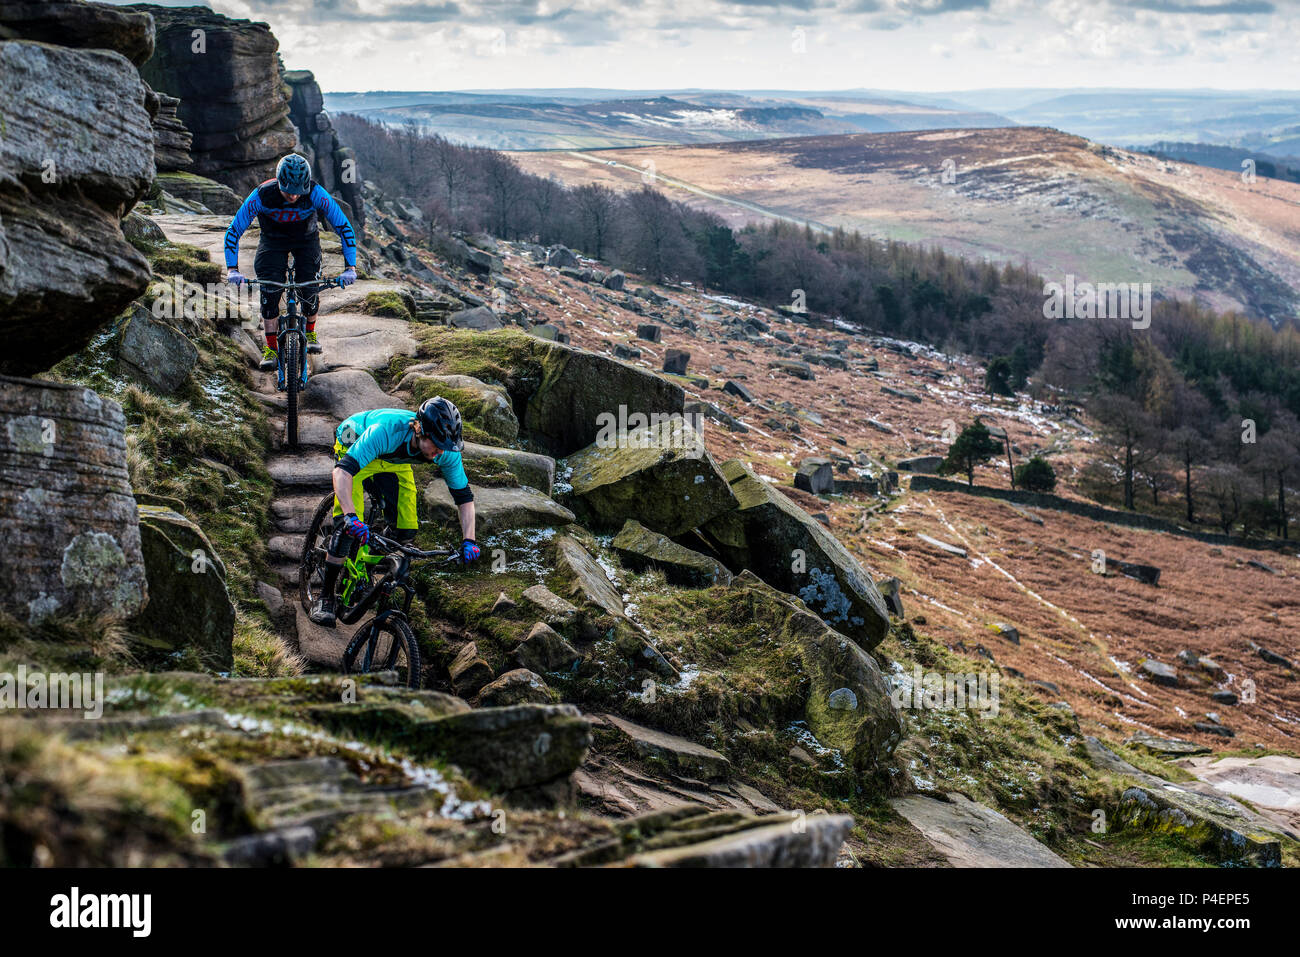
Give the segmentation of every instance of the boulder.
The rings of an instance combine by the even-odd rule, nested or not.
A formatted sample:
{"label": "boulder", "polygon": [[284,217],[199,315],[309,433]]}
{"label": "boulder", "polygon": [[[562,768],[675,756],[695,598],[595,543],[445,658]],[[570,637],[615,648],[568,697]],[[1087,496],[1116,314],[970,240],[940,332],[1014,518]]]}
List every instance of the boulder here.
{"label": "boulder", "polygon": [[575,538],[562,534],[555,541],[555,580],[560,596],[573,601],[583,618],[583,629],[587,636],[593,639],[604,633],[613,621],[624,617],[624,608],[620,592],[610,580],[604,569]]}
{"label": "boulder", "polygon": [[137,510],[126,468],[125,417],[119,404],[81,386],[0,377],[0,513],[7,517],[6,560],[0,564],[0,609],[21,621],[36,625],[46,618],[99,617],[120,621],[140,612],[148,596]]}
{"label": "boulder", "polygon": [[416,748],[425,755],[440,757],[463,768],[475,782],[494,792],[507,792],[566,783],[585,758],[591,743],[590,724],[573,705],[520,704],[508,707],[486,707],[419,723]]}
{"label": "boulder", "polygon": [[631,517],[649,528],[673,537],[703,524],[735,507],[735,499],[697,432],[679,415],[665,422],[662,428],[637,430],[607,442],[600,441],[568,458],[575,506],[606,526],[620,527]]}
{"label": "boulder", "polygon": [[606,288],[615,292],[620,292],[624,290],[626,278],[624,273],[620,270],[613,270],[604,277],[601,284]]}
{"label": "boulder", "polygon": [[784,372],[797,378],[810,381],[815,380],[815,376],[809,363],[792,360],[776,360],[768,363],[769,368]]}
{"label": "boulder", "polygon": [[536,622],[526,638],[510,653],[522,669],[540,674],[571,671],[583,657],[552,628],[544,622]]}
{"label": "boulder", "polygon": [[199,204],[215,214],[232,215],[236,213],[244,200],[227,186],[214,180],[191,173],[178,171],[158,173],[150,194],[164,190],[171,196],[181,200]]}
{"label": "boulder", "polygon": [[682,375],[686,374],[691,355],[688,351],[677,349],[668,349],[665,354],[663,362],[663,371],[670,374]]}
{"label": "boulder", "polygon": [[553,245],[546,252],[546,265],[558,268],[576,268],[579,264],[578,258],[573,251],[562,245]]}
{"label": "boulder", "polygon": [[641,358],[641,350],[631,347],[624,343],[616,343],[614,347],[614,353],[615,357],[623,360],[629,360]]}
{"label": "boulder", "polygon": [[[152,274],[144,256],[124,239],[119,221],[146,193],[154,175],[153,130],[145,106],[146,90],[135,68],[122,55],[109,49],[77,49],[23,40],[0,42],[0,99],[4,104],[5,128],[0,137],[0,249],[0,331],[7,347],[0,359],[0,374],[31,375],[84,348],[96,330],[144,292]],[[92,23],[67,29],[74,35],[93,42],[136,44],[140,18],[92,14]],[[60,31],[63,14],[51,14],[53,21],[41,20],[38,9],[31,15],[51,30]]]}
{"label": "boulder", "polygon": [[553,700],[551,690],[539,675],[525,668],[517,668],[503,674],[483,687],[479,692],[474,702],[476,707],[507,707],[520,704],[549,704]]}
{"label": "boulder", "polygon": [[503,443],[512,443],[518,438],[519,424],[509,397],[504,387],[489,385],[471,376],[459,375],[434,375],[408,372],[399,382],[398,390],[410,389],[416,405],[433,396],[442,396],[453,402],[461,412],[464,420]]}
{"label": "boulder", "polygon": [[308,388],[302,397],[306,406],[327,411],[337,422],[358,412],[376,409],[394,407],[393,397],[384,392],[368,372],[358,369],[345,368],[311,377]]}
{"label": "boulder", "polygon": [[476,642],[470,640],[459,651],[449,667],[449,674],[453,688],[458,696],[468,699],[475,695],[494,678],[492,667],[479,655]]}
{"label": "boulder", "polygon": [[[273,175],[276,162],[296,146],[298,137],[289,116],[289,89],[281,78],[277,41],[266,23],[228,18],[201,7],[170,7],[148,4],[131,4],[126,9],[149,12],[155,23],[155,51],[140,68],[140,75],[154,90],[180,98],[177,114],[191,134],[192,172],[226,184],[241,198]],[[194,30],[201,30],[206,52],[199,56],[194,50]]]}
{"label": "boulder", "polygon": [[743,384],[730,380],[724,384],[722,391],[728,394],[733,395],[747,403],[751,403],[755,400],[752,394]]}
{"label": "boulder", "polygon": [[129,622],[129,629],[150,647],[165,653],[193,648],[210,667],[222,672],[231,668],[235,610],[227,590],[225,566],[200,528],[180,514],[162,506],[138,505],[142,552],[148,581],[149,601],[143,611]]}
{"label": "boulder", "polygon": [[703,587],[718,584],[729,584],[733,576],[719,561],[676,543],[664,535],[646,528],[634,519],[629,519],[612,542],[612,547],[628,567],[636,569],[654,568],[662,571],[669,582],[689,587]]}
{"label": "boulder", "polygon": [[566,455],[591,444],[604,431],[642,415],[682,413],[685,396],[681,387],[652,373],[594,353],[560,344],[534,340],[540,364],[540,382],[527,401],[524,426],[542,439],[554,455]]}
{"label": "boulder", "polygon": [[730,569],[749,569],[774,587],[797,594],[830,624],[870,651],[883,640],[890,624],[887,609],[873,582],[858,562],[835,537],[774,487],[760,479],[741,460],[731,460],[722,464],[721,473],[727,479],[739,507],[706,523],[701,529]]}
{"label": "boulder", "polygon": [[906,472],[926,474],[937,474],[939,467],[944,460],[944,456],[932,455],[925,455],[899,460],[895,466],[900,470]]}
{"label": "boulder", "polygon": [[494,331],[504,328],[504,324],[489,307],[481,306],[454,312],[449,316],[448,323],[451,327],[462,329],[470,329],[478,331]]}
{"label": "boulder", "polygon": [[154,138],[155,167],[159,173],[179,171],[192,165],[192,158],[189,151],[192,143],[192,136],[178,115],[179,98],[162,93],[153,93],[158,101],[158,107],[152,118]]}
{"label": "boulder", "polygon": [[877,588],[881,594],[889,614],[901,618],[905,617],[904,607],[901,595],[901,582],[896,576],[876,581]]}
{"label": "boulder", "polygon": [[494,459],[504,463],[505,467],[521,484],[537,489],[545,495],[550,495],[554,481],[555,469],[555,460],[546,455],[467,442],[461,456],[467,462]]}
{"label": "boulder", "polygon": [[1140,664],[1140,672],[1155,683],[1167,686],[1177,686],[1179,682],[1176,669],[1168,664],[1148,659]]}
{"label": "boulder", "polygon": [[543,585],[538,584],[523,590],[522,597],[530,608],[536,610],[546,624],[554,628],[569,628],[578,617],[578,609],[571,603],[553,593]]}
{"label": "boulder", "polygon": [[174,393],[190,378],[198,360],[198,350],[191,340],[172,325],[154,318],[143,306],[136,305],[131,314],[118,326],[117,359],[124,371],[156,392],[166,395]]}
{"label": "boulder", "polygon": [[902,737],[902,719],[890,696],[890,686],[873,657],[794,598],[777,591],[748,570],[733,580],[726,592],[727,613],[741,616],[736,620],[752,620],[764,643],[796,649],[802,673],[808,678],[804,715],[809,729],[822,746],[839,750],[847,764],[859,773],[872,773],[882,768]]}
{"label": "boulder", "polygon": [[137,67],[149,59],[154,49],[154,26],[146,14],[103,3],[68,2],[64,0],[8,0],[0,13],[0,40],[24,39],[72,48],[112,50],[123,55]]}
{"label": "boulder", "polygon": [[731,765],[725,756],[714,750],[681,737],[646,727],[609,713],[602,718],[626,738],[637,755],[648,763],[657,766],[671,775],[682,776],[698,780],[724,780],[730,775]]}
{"label": "boulder", "polygon": [[802,460],[799,465],[794,477],[794,487],[815,495],[820,495],[830,493],[834,491],[835,482],[833,470],[829,460],[821,457],[809,457]]}
{"label": "boulder", "polygon": [[[479,487],[474,488],[476,523],[476,530],[480,539],[515,528],[526,528],[568,525],[574,521],[573,513],[531,487]],[[426,486],[422,499],[430,520],[440,523],[452,528],[458,528],[458,510],[444,481],[437,477]]]}
{"label": "boulder", "polygon": [[636,338],[652,342],[660,342],[662,330],[660,326],[653,324],[638,324],[636,332]]}

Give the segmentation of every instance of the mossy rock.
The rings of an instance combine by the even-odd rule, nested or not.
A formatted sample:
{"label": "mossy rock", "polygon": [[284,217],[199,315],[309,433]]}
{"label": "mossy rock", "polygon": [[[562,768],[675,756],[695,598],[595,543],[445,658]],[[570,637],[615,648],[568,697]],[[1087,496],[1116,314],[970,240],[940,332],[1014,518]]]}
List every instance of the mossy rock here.
{"label": "mossy rock", "polygon": [[433,397],[442,397],[452,402],[460,411],[464,422],[474,427],[476,433],[465,437],[480,443],[480,434],[488,437],[486,444],[493,445],[509,444],[518,440],[519,424],[505,389],[500,386],[491,386],[467,376],[414,376],[411,385],[413,399],[416,406]]}
{"label": "mossy rock", "polygon": [[400,319],[408,321],[413,319],[415,308],[414,299],[409,294],[394,290],[369,293],[359,306],[359,310],[366,314]]}
{"label": "mossy rock", "polygon": [[878,644],[889,630],[888,610],[873,580],[851,554],[827,529],[739,460],[730,460],[719,467],[740,507],[708,522],[701,530],[730,569],[749,569],[774,587],[799,596],[831,625],[857,642],[868,652]]}
{"label": "mossy rock", "polygon": [[203,285],[221,282],[224,276],[223,267],[218,264],[203,261],[179,254],[172,249],[164,249],[149,260],[155,277],[167,277],[179,275],[187,281]]}

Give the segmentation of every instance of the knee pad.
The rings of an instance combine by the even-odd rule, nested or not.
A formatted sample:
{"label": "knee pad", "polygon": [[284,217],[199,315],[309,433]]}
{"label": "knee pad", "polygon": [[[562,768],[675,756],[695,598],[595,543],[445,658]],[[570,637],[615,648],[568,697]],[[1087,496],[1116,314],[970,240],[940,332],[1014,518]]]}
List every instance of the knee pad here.
{"label": "knee pad", "polygon": [[352,557],[359,545],[358,541],[345,533],[345,521],[342,516],[334,519],[334,525],[327,548],[328,554],[333,557],[342,559]]}

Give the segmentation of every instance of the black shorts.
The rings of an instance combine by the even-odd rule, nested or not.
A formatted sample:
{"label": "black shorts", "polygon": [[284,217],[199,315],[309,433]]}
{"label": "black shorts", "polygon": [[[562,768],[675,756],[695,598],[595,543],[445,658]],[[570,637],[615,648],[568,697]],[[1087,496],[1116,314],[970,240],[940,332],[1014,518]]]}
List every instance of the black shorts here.
{"label": "black shorts", "polygon": [[[260,241],[253,261],[257,279],[278,282],[286,282],[289,255],[293,255],[295,282],[305,282],[319,277],[322,259],[322,253],[318,233],[313,233],[297,245]],[[261,314],[264,319],[278,318],[280,303],[283,290],[259,286]],[[308,294],[299,295],[300,312],[305,317],[315,317],[319,307],[319,287]]]}

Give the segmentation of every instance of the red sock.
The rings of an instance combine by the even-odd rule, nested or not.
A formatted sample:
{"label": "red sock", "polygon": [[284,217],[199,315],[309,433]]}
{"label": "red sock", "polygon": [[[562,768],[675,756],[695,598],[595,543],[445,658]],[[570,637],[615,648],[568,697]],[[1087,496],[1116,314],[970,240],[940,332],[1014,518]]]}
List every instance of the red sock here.
{"label": "red sock", "polygon": [[311,316],[309,317],[305,317],[305,327],[307,332],[310,333],[315,331],[316,323],[316,316]]}
{"label": "red sock", "polygon": [[277,341],[278,337],[277,333],[266,333],[266,338],[267,346],[273,351],[278,351],[278,346]]}

